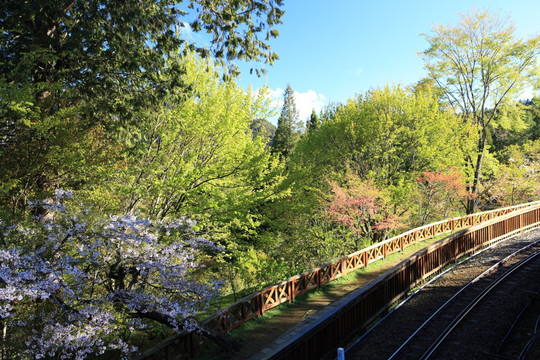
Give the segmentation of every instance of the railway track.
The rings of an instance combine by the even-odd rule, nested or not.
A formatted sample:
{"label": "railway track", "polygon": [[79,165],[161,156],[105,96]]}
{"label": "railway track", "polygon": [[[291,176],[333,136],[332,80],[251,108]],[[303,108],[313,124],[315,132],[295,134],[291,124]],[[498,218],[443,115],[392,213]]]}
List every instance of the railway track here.
{"label": "railway track", "polygon": [[[421,328],[388,359],[409,358],[412,356],[416,359],[425,360],[431,358],[437,358],[433,356],[445,341],[452,333],[480,303],[490,295],[497,289],[509,281],[515,281],[515,276],[524,276],[520,273],[524,271],[528,272],[540,269],[540,263],[533,268],[529,265],[539,258],[540,252],[537,252],[520,261],[512,266],[503,273],[497,276],[486,276],[484,273],[473,281],[464,290],[459,292],[448,302],[423,324]],[[446,326],[435,340],[431,341],[431,338],[447,319],[451,319],[450,323]],[[417,356],[413,351],[421,347],[426,343],[430,344],[421,356]],[[503,262],[494,266],[502,266]],[[492,267],[487,271],[493,271]],[[512,255],[513,258],[518,255]]]}
{"label": "railway track", "polygon": [[537,292],[532,300],[525,305],[508,331],[496,350],[496,354],[501,354],[514,359],[523,360],[528,358],[533,359],[540,359],[540,292]]}
{"label": "railway track", "polygon": [[[514,348],[511,353],[504,349],[514,342],[508,340],[514,335],[507,328],[520,328],[519,314],[523,315],[536,300],[540,291],[540,231],[534,231],[493,247],[457,266],[446,275],[427,287],[414,298],[397,310],[392,312],[387,318],[347,348],[346,359],[473,359],[518,358]],[[533,348],[534,336],[528,347]],[[527,353],[520,355],[526,360]]]}

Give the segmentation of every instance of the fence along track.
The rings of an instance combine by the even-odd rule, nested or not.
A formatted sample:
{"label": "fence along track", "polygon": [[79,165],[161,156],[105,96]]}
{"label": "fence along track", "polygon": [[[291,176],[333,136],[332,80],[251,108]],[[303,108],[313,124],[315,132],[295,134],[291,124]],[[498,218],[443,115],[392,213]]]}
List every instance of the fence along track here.
{"label": "fence along track", "polygon": [[525,230],[540,226],[540,206],[536,206],[463,230],[444,239],[418,252],[380,277],[351,295],[347,302],[339,307],[332,313],[320,319],[309,329],[292,339],[278,351],[269,357],[269,359],[310,359],[329,358],[335,354],[335,349],[346,344],[364,330],[366,326],[384,312],[392,304],[397,300],[405,296],[409,290],[432,274],[441,270],[448,264],[481,248]]}
{"label": "fence along track", "polygon": [[[369,265],[407,247],[435,236],[472,226],[501,217],[507,214],[540,207],[540,200],[536,202],[483,212],[433,223],[414,229],[341,258],[317,268],[312,269],[271,286],[248,296],[231,305],[220,312],[206,319],[203,323],[208,326],[222,332],[227,333],[253,318],[264,314],[267,310],[286,302],[292,302],[297,296],[318,288],[329,282]],[[138,359],[173,359],[182,358],[178,354],[185,354],[184,358],[192,357],[205,340],[196,334],[181,333],[170,338],[145,352]],[[453,256],[461,253],[461,249],[455,249]],[[414,274],[406,274],[407,279]]]}

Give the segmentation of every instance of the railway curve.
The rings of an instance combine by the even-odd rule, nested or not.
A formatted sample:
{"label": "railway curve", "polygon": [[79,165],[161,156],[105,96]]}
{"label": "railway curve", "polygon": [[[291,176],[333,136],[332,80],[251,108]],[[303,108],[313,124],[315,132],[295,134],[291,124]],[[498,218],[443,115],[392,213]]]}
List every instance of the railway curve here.
{"label": "railway curve", "polygon": [[[528,359],[529,354],[535,354],[537,343],[534,328],[523,330],[523,314],[527,312],[527,319],[539,317],[532,310],[537,302],[540,288],[540,256],[536,256],[519,276],[509,279],[509,284],[497,288],[473,310],[469,312],[465,320],[458,324],[454,324],[456,317],[465,312],[468,305],[491,284],[516,263],[540,251],[540,230],[534,230],[522,235],[508,239],[491,247],[460,263],[424,286],[421,290],[401,304],[368,332],[351,344],[346,350],[346,359],[420,359],[425,358],[448,359],[495,359],[516,358]],[[522,330],[521,345],[509,340],[518,329]],[[444,336],[444,342],[435,349],[430,349],[434,340]],[[453,331],[446,335],[440,335],[444,330],[453,326]]]}

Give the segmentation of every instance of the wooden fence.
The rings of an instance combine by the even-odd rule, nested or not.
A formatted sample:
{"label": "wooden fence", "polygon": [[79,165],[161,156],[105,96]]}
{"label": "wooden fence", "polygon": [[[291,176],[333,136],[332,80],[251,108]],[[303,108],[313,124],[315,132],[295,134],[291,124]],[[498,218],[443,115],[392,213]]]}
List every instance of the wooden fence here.
{"label": "wooden fence", "polygon": [[[419,242],[439,235],[473,226],[502,216],[513,212],[540,207],[540,201],[484,212],[441,221],[411,230],[382,242],[378,243],[319,267],[310,270],[263,289],[244,298],[205,320],[206,325],[219,331],[226,333],[257,316],[261,316],[266,311],[285,302],[291,302],[299,295],[320,287],[329,282],[362,268],[375,261],[383,259],[387,256]],[[198,349],[205,341],[201,336],[192,333],[176,335],[147,351],[137,359],[181,359],[193,357]],[[398,286],[398,293],[402,293]]]}
{"label": "wooden fence", "polygon": [[487,246],[495,242],[531,228],[540,227],[540,204],[532,207],[523,209],[455,233],[444,239],[421,250],[366,286],[359,289],[348,295],[346,300],[331,313],[319,319],[308,329],[292,338],[277,352],[268,356],[268,359],[306,360],[311,359],[334,359],[337,347],[344,347],[366,329],[368,325],[385,312],[395,301],[406,296],[409,291],[428,277],[440,271],[449,264],[455,262],[460,258]]}

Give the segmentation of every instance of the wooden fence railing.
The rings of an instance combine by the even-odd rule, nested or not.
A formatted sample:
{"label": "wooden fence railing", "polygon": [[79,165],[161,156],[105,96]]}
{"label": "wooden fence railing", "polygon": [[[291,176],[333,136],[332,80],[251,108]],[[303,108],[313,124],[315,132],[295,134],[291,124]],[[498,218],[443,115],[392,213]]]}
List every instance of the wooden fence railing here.
{"label": "wooden fence railing", "polygon": [[[219,331],[226,333],[257,316],[261,316],[266,311],[285,302],[291,302],[298,296],[311,290],[316,289],[329,282],[362,268],[375,261],[383,259],[392,254],[414,244],[432,237],[479,224],[525,208],[535,208],[540,206],[540,201],[489,211],[441,221],[423,226],[406,232],[382,242],[378,243],[319,267],[310,270],[263,289],[240,300],[205,320],[204,324]],[[206,341],[196,334],[190,333],[176,335],[144,353],[139,359],[180,359],[193,357],[200,345]]]}
{"label": "wooden fence railing", "polygon": [[370,323],[383,313],[397,300],[404,297],[415,286],[431,275],[442,270],[445,266],[492,243],[511,236],[530,228],[540,227],[540,204],[532,206],[483,223],[451,235],[444,239],[421,250],[366,286],[359,289],[348,295],[346,300],[331,313],[319,319],[309,328],[292,338],[277,352],[268,356],[268,359],[285,359],[290,360],[334,358],[337,347],[342,347],[355,338]]}

